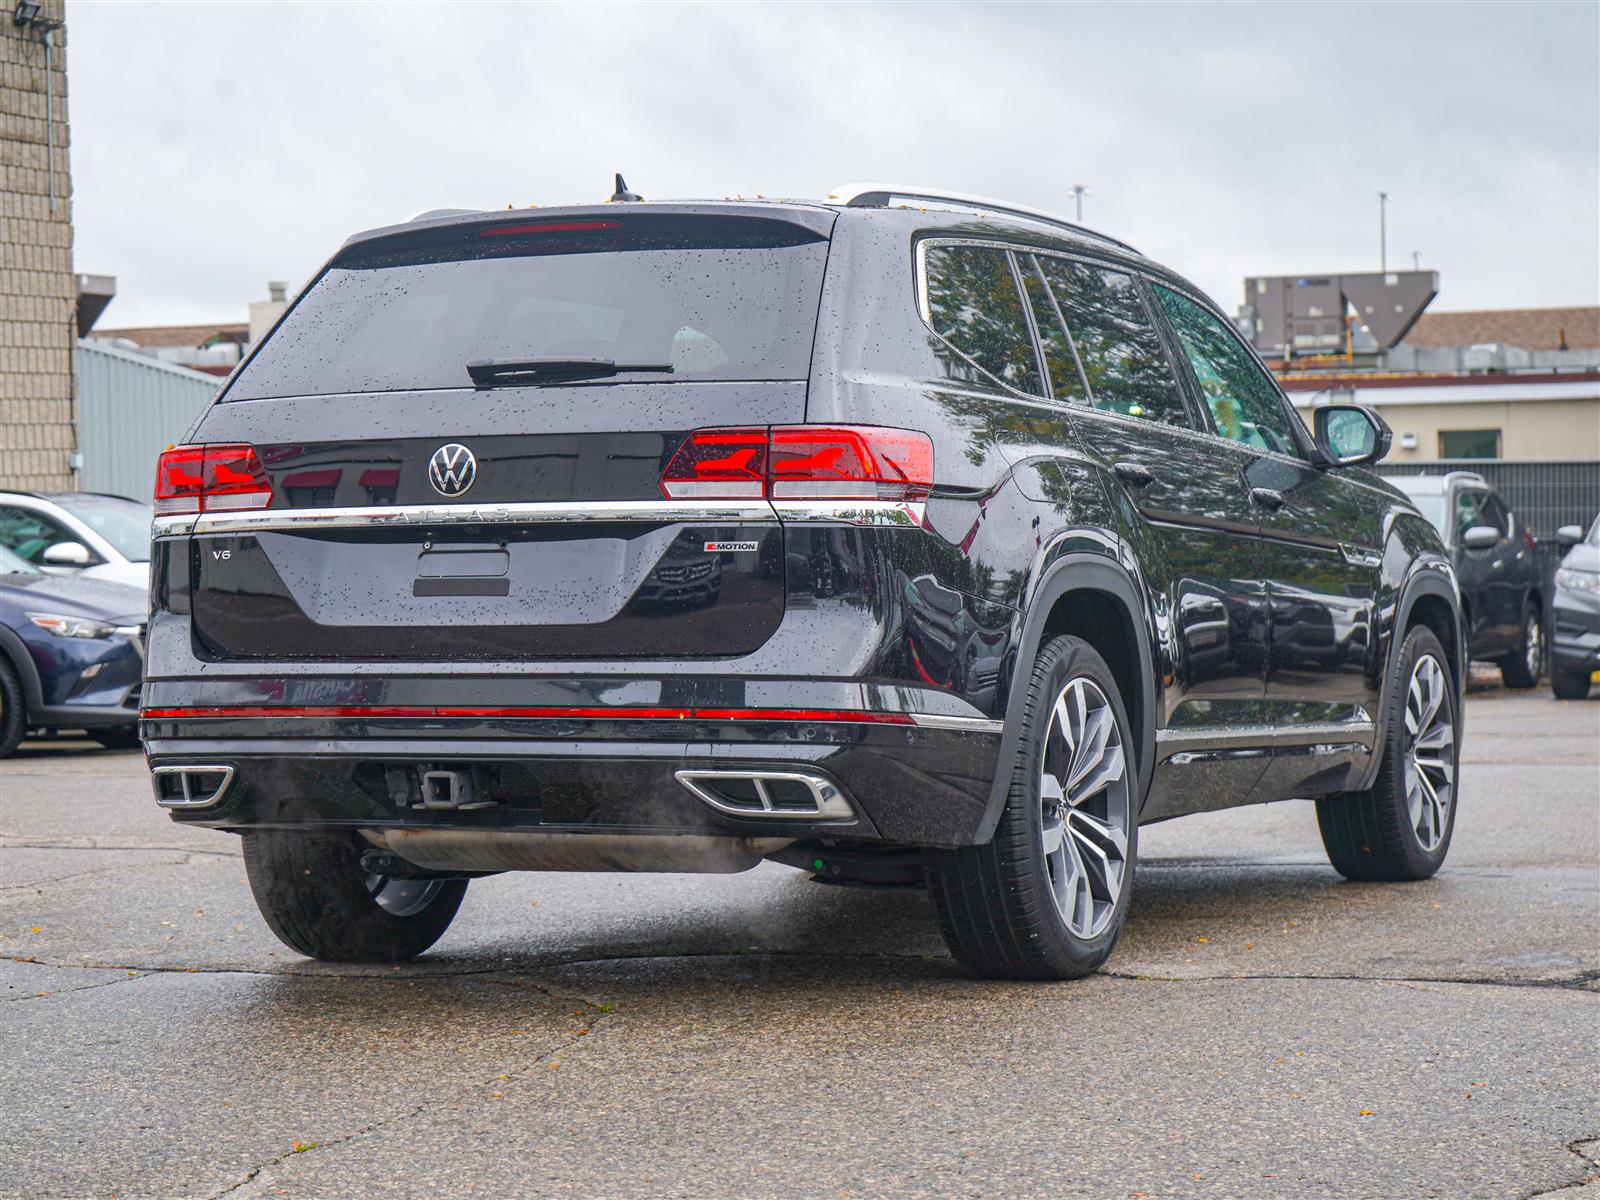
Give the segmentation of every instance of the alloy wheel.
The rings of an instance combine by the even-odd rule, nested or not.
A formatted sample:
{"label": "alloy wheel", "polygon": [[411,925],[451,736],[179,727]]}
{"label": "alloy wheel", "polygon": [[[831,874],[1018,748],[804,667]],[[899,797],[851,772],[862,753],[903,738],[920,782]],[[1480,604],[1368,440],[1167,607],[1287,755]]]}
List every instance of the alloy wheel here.
{"label": "alloy wheel", "polygon": [[438,879],[407,879],[378,874],[366,874],[365,881],[368,894],[383,910],[396,917],[412,916],[425,910],[432,902],[442,888],[443,881]]}
{"label": "alloy wheel", "polygon": [[1405,713],[1406,732],[1405,773],[1407,817],[1424,852],[1436,849],[1445,837],[1452,800],[1455,769],[1454,728],[1446,693],[1447,677],[1441,664],[1430,653],[1417,658],[1409,684]]}
{"label": "alloy wheel", "polygon": [[1535,683],[1542,677],[1543,657],[1542,629],[1538,616],[1530,610],[1525,631],[1525,660],[1528,671]]}
{"label": "alloy wheel", "polygon": [[1068,681],[1054,702],[1045,738],[1040,783],[1043,850],[1056,907],[1071,932],[1081,939],[1093,938],[1107,927],[1115,912],[1126,872],[1131,811],[1124,733],[1106,693],[1090,678],[1080,677]]}

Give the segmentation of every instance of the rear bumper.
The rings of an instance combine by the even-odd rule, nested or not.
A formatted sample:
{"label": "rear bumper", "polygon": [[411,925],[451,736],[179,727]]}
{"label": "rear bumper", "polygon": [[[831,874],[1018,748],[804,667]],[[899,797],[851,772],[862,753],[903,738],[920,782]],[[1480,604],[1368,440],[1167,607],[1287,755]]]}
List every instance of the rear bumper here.
{"label": "rear bumper", "polygon": [[[705,834],[752,838],[824,838],[921,846],[961,846],[974,842],[990,793],[1000,741],[999,723],[942,714],[930,724],[790,719],[754,720],[641,717],[574,717],[250,716],[155,717],[141,723],[151,766],[232,766],[234,779],[214,807],[173,810],[174,821],[228,829],[283,827],[512,830],[580,834]],[[816,820],[721,812],[678,780],[678,771],[799,771],[835,783],[851,803],[850,820]],[[427,808],[397,792],[395,780],[427,769],[476,771],[494,802],[471,810]]]}

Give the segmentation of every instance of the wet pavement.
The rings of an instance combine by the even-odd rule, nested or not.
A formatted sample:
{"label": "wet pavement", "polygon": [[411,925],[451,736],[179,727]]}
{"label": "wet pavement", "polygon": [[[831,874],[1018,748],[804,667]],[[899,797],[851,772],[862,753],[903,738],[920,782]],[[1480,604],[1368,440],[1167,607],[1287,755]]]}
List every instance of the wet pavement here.
{"label": "wet pavement", "polygon": [[398,968],[327,967],[281,947],[257,917],[232,835],[175,827],[153,806],[141,758],[80,743],[32,744],[0,767],[0,1195],[37,1197],[652,1196],[1530,1197],[1600,1178],[1600,701],[1558,703],[1546,693],[1481,695],[1469,701],[1460,811],[1451,858],[1435,880],[1409,885],[1348,884],[1326,866],[1309,803],[1191,817],[1145,829],[1132,914],[1120,947],[1101,974],[1070,984],[991,983],[967,978],[945,954],[923,891],[837,889],[772,864],[740,876],[507,875],[474,882],[453,928],[426,958]]}

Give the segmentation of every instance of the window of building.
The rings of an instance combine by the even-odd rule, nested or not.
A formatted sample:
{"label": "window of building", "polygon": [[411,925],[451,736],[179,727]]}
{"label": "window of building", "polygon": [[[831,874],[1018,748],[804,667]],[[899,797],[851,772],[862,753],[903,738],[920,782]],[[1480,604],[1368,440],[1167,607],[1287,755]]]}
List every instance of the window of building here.
{"label": "window of building", "polygon": [[1072,334],[1089,391],[1090,402],[1099,410],[1181,426],[1190,425],[1189,417],[1156,330],[1138,294],[1135,280],[1128,274],[1050,256],[1040,256],[1039,263]]}
{"label": "window of building", "polygon": [[1304,457],[1275,382],[1261,369],[1227,325],[1193,300],[1158,285],[1154,290],[1159,303],[1171,321],[1190,364],[1219,435],[1243,444],[1296,457]]}
{"label": "window of building", "polygon": [[[926,284],[930,323],[935,331],[981,372],[1016,389],[1036,395],[1044,394],[1031,332],[1007,252],[996,248],[968,246],[933,246],[926,252]],[[944,354],[947,369],[956,377],[977,381],[969,365],[954,356]]]}
{"label": "window of building", "polygon": [[1496,459],[1500,457],[1501,430],[1497,429],[1481,430],[1441,430],[1438,435],[1438,455],[1444,459]]}

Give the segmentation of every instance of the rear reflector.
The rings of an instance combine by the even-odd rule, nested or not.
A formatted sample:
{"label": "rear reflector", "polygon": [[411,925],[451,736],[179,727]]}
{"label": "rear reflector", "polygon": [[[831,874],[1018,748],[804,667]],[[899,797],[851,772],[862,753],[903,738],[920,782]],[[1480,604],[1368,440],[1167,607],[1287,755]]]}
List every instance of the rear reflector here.
{"label": "rear reflector", "polygon": [[617,706],[566,707],[389,705],[327,706],[221,705],[193,707],[149,708],[139,713],[143,719],[260,718],[280,717],[301,718],[490,718],[613,720],[688,720],[754,722],[764,721],[914,725],[914,719],[906,713],[847,710],[742,708],[708,708]]}
{"label": "rear reflector", "polygon": [[668,498],[757,498],[819,500],[879,499],[904,502],[926,499],[933,482],[933,448],[930,438],[918,432],[882,427],[806,426],[697,430],[683,443],[662,474],[660,489]]}
{"label": "rear reflector", "polygon": [[154,498],[156,513],[164,515],[266,508],[272,500],[272,485],[253,446],[246,444],[221,444],[202,446],[181,446],[163,452],[158,461]]}

